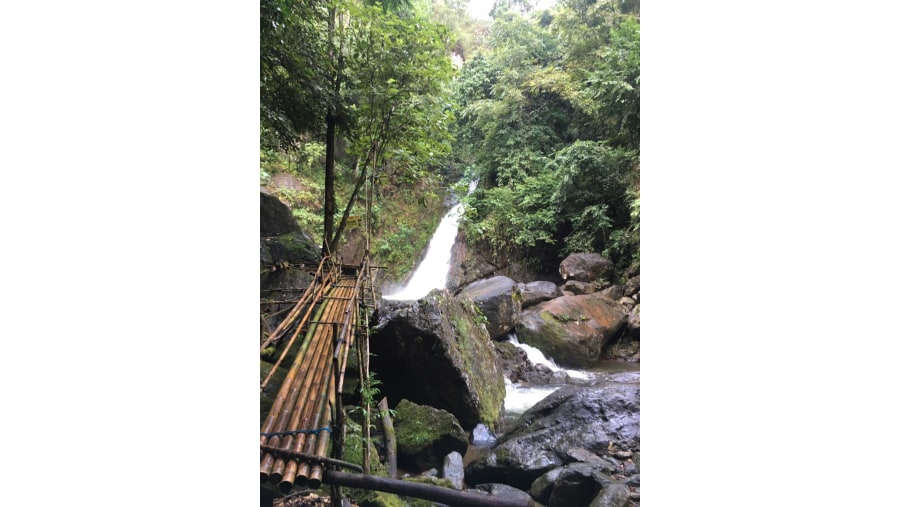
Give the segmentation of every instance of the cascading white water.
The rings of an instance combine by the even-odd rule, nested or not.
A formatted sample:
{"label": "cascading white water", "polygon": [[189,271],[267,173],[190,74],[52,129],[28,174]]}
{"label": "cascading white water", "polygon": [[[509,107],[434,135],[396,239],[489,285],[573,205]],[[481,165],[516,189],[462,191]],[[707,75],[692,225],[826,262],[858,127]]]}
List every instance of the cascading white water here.
{"label": "cascading white water", "polygon": [[[424,259],[415,271],[407,284],[399,291],[392,294],[383,294],[383,299],[396,300],[415,300],[426,296],[432,289],[445,289],[450,265],[451,251],[457,235],[460,220],[463,213],[463,203],[461,202],[451,208],[449,212],[444,216],[429,243]],[[477,180],[469,183],[469,194],[473,191],[477,184]]]}
{"label": "cascading white water", "polygon": [[[513,383],[505,377],[506,393],[504,405],[508,414],[520,415],[562,386],[556,385],[525,386]],[[561,369],[552,359],[546,357],[541,350],[527,344],[520,343],[514,331],[509,336],[509,342],[520,348],[525,352],[528,359],[533,365],[541,364],[547,367],[552,371],[565,371],[571,378],[590,379],[591,373],[577,370]]]}
{"label": "cascading white water", "polygon": [[528,359],[533,365],[542,364],[546,366],[553,372],[561,371],[565,371],[570,377],[584,379],[590,379],[590,374],[586,372],[578,370],[573,370],[560,368],[552,359],[548,358],[538,349],[530,345],[520,343],[514,331],[509,334],[509,341],[515,346],[524,350]]}

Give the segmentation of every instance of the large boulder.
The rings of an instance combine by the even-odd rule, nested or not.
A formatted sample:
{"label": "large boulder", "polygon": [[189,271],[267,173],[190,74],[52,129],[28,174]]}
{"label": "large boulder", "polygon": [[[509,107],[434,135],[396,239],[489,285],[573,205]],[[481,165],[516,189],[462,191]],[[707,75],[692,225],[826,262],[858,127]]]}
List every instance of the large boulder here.
{"label": "large boulder", "polygon": [[557,285],[552,282],[546,281],[536,281],[525,284],[519,284],[519,290],[521,297],[523,309],[541,302],[553,299],[562,295]]}
{"label": "large boulder", "polygon": [[564,296],[541,303],[522,311],[522,316],[514,328],[520,342],[536,347],[562,367],[575,368],[587,368],[595,365],[602,357],[603,349],[620,331],[626,322],[627,316],[618,304],[607,299],[598,293],[588,295]]}
{"label": "large boulder", "polygon": [[430,468],[443,466],[444,457],[452,452],[465,453],[468,445],[468,435],[462,428],[455,417],[447,411],[414,403],[404,399],[397,406],[395,410],[394,424],[397,441],[397,453],[398,465],[405,469],[421,472]]}
{"label": "large boulder", "polygon": [[498,268],[482,256],[470,251],[464,232],[459,230],[455,243],[451,249],[451,257],[447,280],[447,288],[452,293],[458,292],[459,288],[480,279],[488,277],[494,274]]}
{"label": "large boulder", "polygon": [[592,282],[603,279],[611,279],[613,275],[615,267],[612,261],[595,253],[576,253],[568,256],[561,263],[559,267],[559,272],[563,280],[574,280],[584,282]]}
{"label": "large boulder", "polygon": [[300,232],[300,228],[289,207],[283,203],[276,197],[260,192],[260,235],[266,237]]}
{"label": "large boulder", "polygon": [[[607,382],[593,387],[566,387],[556,391],[524,413],[500,439],[490,452],[473,460],[466,468],[467,481],[471,483],[501,482],[527,491],[536,479],[547,472],[575,461],[576,451],[582,453],[587,451],[601,457],[614,453],[639,451],[640,443],[640,388],[638,383]],[[590,463],[597,473],[603,473],[603,463]]]}
{"label": "large boulder", "polygon": [[321,249],[309,235],[302,231],[271,237],[261,238],[261,264],[265,265],[267,260],[275,266],[283,263],[305,265],[315,268],[321,259],[320,253]]}
{"label": "large boulder", "polygon": [[486,325],[491,338],[496,339],[507,334],[515,324],[521,313],[522,308],[520,295],[518,291],[518,284],[510,278],[503,276],[496,276],[491,278],[473,282],[460,291],[458,297],[467,297],[473,301],[487,320]]}
{"label": "large boulder", "polygon": [[413,402],[446,410],[454,415],[466,431],[470,430],[481,422],[496,430],[502,412],[505,395],[505,385],[498,355],[486,330],[477,320],[477,311],[471,300],[454,298],[445,291],[434,291],[418,301],[384,301],[378,311],[378,321],[370,342],[371,368],[382,382],[382,390],[390,399],[399,400],[404,398]]}

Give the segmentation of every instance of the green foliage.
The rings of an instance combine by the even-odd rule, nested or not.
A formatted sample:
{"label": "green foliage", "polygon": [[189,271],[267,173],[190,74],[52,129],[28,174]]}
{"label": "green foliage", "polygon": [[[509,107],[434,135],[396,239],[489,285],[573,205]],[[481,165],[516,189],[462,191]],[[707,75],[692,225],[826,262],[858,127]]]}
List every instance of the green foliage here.
{"label": "green foliage", "polygon": [[[513,250],[545,249],[558,241],[555,233],[559,219],[559,209],[552,199],[556,188],[556,177],[553,171],[539,173],[537,176],[526,176],[520,182],[507,186],[500,186],[475,192],[466,213],[466,221],[463,226],[468,236],[478,240],[486,241],[490,246],[494,257],[498,258],[510,255]],[[542,259],[536,257],[535,262],[540,264]]]}
{"label": "green foliage", "polygon": [[603,255],[616,260],[619,268],[624,269],[634,266],[639,266],[640,262],[640,200],[639,191],[628,190],[627,194],[629,198],[630,216],[631,222],[627,228],[614,230],[611,234],[606,249],[602,250]]}
{"label": "green foliage", "polygon": [[564,254],[582,251],[601,251],[605,248],[610,230],[627,227],[630,217],[626,198],[627,178],[635,157],[635,153],[619,148],[609,148],[605,144],[591,141],[577,141],[556,154],[553,164],[557,167],[558,185],[553,198],[560,210],[560,219],[570,232],[565,239]]}

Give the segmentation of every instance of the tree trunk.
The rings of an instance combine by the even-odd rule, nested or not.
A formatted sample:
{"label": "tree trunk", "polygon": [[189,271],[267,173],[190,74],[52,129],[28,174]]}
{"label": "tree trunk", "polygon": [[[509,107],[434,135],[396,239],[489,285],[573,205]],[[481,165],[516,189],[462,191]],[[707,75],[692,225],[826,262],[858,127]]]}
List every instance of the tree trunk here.
{"label": "tree trunk", "polygon": [[[333,251],[336,248],[345,227],[351,211],[357,198],[360,189],[365,181],[366,172],[368,167],[368,160],[362,170],[358,178],[353,191],[350,197],[347,205],[343,213],[342,218],[329,246],[329,250]],[[357,169],[359,164],[357,160]]]}
{"label": "tree trunk", "polygon": [[335,168],[335,141],[336,119],[333,113],[333,108],[329,107],[329,113],[326,118],[326,143],[325,166],[325,182],[323,247],[323,256],[329,256],[332,254],[331,249],[333,241],[333,225],[335,209],[334,166]]}

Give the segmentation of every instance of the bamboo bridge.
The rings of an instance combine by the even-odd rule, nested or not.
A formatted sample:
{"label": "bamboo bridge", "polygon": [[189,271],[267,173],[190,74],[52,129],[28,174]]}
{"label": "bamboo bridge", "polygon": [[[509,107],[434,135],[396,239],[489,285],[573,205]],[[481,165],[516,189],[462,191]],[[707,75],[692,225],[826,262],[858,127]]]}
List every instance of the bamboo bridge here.
{"label": "bamboo bridge", "polygon": [[[291,351],[295,353],[294,359],[280,385],[272,406],[262,424],[260,435],[260,481],[276,483],[280,492],[288,495],[295,487],[317,489],[324,483],[331,484],[332,506],[341,505],[339,486],[369,489],[432,500],[453,506],[523,507],[529,504],[516,499],[492,497],[391,478],[368,475],[368,449],[364,444],[363,466],[341,460],[344,430],[342,399],[345,373],[351,348],[357,352],[360,382],[368,380],[369,336],[368,316],[376,303],[371,274],[373,269],[366,254],[357,265],[345,265],[331,262],[327,257],[320,262],[311,282],[272,333],[262,339],[260,350],[276,345],[283,351],[260,387],[261,393],[272,380],[275,372]],[[365,406],[366,430],[371,407]],[[338,468],[348,469],[358,473],[342,473]]]}
{"label": "bamboo bridge", "polygon": [[[355,268],[333,264],[324,258],[300,298],[276,328],[261,344],[260,350],[283,341],[290,329],[294,329],[275,365],[259,387],[263,390],[290,351],[296,350],[295,358],[280,386],[272,406],[262,425],[260,437],[261,453],[260,472],[261,480],[276,483],[282,492],[288,492],[296,486],[320,487],[326,464],[340,461],[326,456],[331,438],[336,437],[332,445],[339,458],[343,425],[341,403],[343,384],[350,351],[361,334],[364,344],[358,351],[367,353],[367,313],[361,309],[374,307],[374,294],[371,288],[368,259]],[[302,334],[302,339],[298,349],[295,343]],[[359,363],[364,370],[367,361],[363,361]],[[348,463],[348,468],[361,468]]]}

